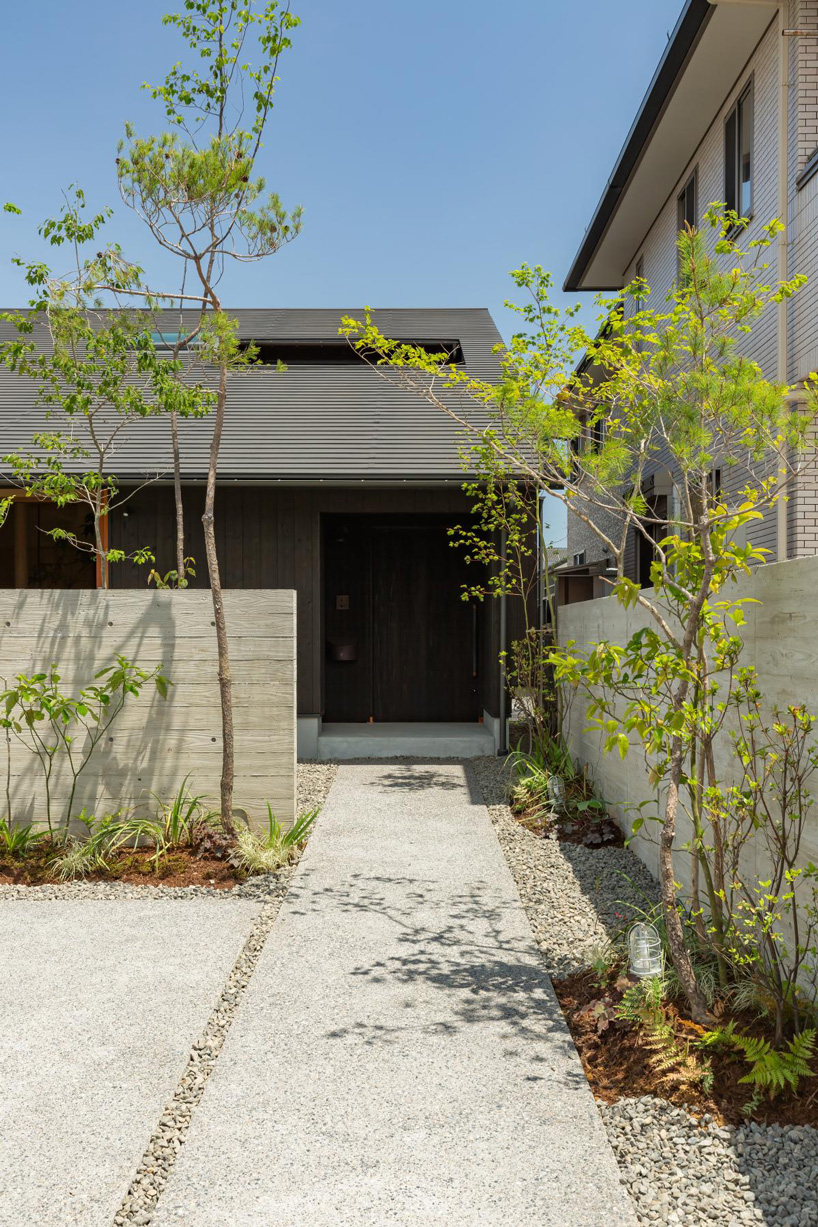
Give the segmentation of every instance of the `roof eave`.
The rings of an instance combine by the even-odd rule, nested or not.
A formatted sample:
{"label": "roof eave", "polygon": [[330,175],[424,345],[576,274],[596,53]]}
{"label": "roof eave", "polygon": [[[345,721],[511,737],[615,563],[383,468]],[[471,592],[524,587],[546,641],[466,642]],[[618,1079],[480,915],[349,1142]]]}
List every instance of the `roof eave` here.
{"label": "roof eave", "polygon": [[625,188],[645,146],[673,91],[695,46],[713,14],[714,8],[709,0],[687,0],[622,148],[607,184],[563,285],[566,292],[585,290],[606,291],[620,289],[619,284],[583,285],[583,278],[614,214],[621,194]]}

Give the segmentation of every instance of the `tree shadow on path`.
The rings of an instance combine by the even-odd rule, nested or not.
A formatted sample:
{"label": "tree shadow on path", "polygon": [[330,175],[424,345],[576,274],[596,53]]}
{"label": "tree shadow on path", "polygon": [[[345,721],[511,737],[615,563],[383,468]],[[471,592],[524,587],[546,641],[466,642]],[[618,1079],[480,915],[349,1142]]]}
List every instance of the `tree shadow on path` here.
{"label": "tree shadow on path", "polygon": [[507,1058],[523,1058],[532,1065],[526,1081],[559,1080],[565,1085],[588,1086],[540,956],[530,939],[520,905],[480,879],[452,887],[451,882],[405,876],[354,874],[343,884],[313,888],[308,871],[303,874],[292,903],[294,913],[314,919],[317,912],[329,920],[328,931],[339,936],[339,951],[347,950],[350,932],[360,939],[360,955],[339,971],[361,985],[360,1008],[367,1016],[345,1019],[325,1033],[329,1039],[356,1040],[370,1046],[405,1043],[410,1034],[453,1038],[473,1028],[485,1028],[485,1041]]}

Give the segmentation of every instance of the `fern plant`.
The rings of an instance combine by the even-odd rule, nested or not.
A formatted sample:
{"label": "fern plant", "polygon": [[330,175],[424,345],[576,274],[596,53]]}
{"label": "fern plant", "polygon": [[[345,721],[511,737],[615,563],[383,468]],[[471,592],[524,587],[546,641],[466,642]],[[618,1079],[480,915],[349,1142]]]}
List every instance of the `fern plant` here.
{"label": "fern plant", "polygon": [[815,1072],[811,1062],[815,1053],[816,1029],[810,1028],[802,1031],[786,1044],[783,1049],[775,1049],[769,1040],[760,1037],[735,1035],[733,1041],[751,1067],[750,1071],[738,1080],[744,1084],[751,1084],[756,1095],[766,1092],[769,1099],[773,1099],[785,1089],[795,1093],[802,1078],[809,1078]]}
{"label": "fern plant", "polygon": [[659,977],[649,977],[634,984],[625,991],[617,1009],[617,1018],[630,1023],[644,1025],[649,1022],[657,1022],[663,1015],[663,1002],[666,994],[664,980]]}
{"label": "fern plant", "polygon": [[713,1072],[709,1058],[700,1054],[692,1041],[678,1036],[665,1011],[664,1000],[667,991],[665,981],[657,976],[640,981],[626,990],[617,1009],[617,1018],[639,1026],[643,1032],[643,1042],[649,1054],[649,1062],[660,1084],[679,1087],[701,1086],[708,1093],[713,1084]]}

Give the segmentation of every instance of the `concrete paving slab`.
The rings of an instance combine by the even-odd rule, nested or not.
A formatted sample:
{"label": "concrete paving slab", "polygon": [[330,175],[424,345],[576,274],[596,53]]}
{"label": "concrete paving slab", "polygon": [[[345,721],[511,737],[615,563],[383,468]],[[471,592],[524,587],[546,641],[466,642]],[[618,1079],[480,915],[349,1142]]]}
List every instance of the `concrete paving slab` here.
{"label": "concrete paving slab", "polygon": [[201,1033],[260,908],[248,900],[142,900],[11,901],[0,903],[0,1223],[4,1227],[109,1227],[159,1117],[184,1070],[190,1048]]}
{"label": "concrete paving slab", "polygon": [[627,1227],[635,1223],[606,1135],[484,806],[470,794],[464,767],[454,764],[342,765],[203,1097],[153,1220],[155,1227],[192,1223],[197,1227],[369,1227],[444,1224],[448,1227]]}

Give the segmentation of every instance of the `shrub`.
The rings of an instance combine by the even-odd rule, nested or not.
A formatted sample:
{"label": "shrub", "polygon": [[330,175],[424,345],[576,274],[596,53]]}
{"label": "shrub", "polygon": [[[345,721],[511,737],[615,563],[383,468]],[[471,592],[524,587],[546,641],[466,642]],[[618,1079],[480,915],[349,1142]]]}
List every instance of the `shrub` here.
{"label": "shrub", "polygon": [[[74,695],[64,692],[58,667],[53,664],[47,672],[16,675],[15,684],[0,694],[0,726],[6,729],[9,766],[12,740],[23,747],[39,762],[44,788],[47,827],[52,838],[61,830],[67,832],[72,818],[78,784],[93,755],[130,699],[139,696],[146,684],[153,682],[158,693],[165,699],[170,683],[159,666],[148,672],[121,655],[117,655],[115,664],[98,671],[91,682]],[[53,789],[55,770],[60,762],[65,765],[69,780],[68,797],[59,816],[55,815]],[[13,819],[11,798],[7,787],[8,823]]]}
{"label": "shrub", "polygon": [[[737,786],[712,786],[704,792],[705,809],[719,854],[714,860],[714,880],[705,932],[717,956],[727,965],[733,982],[751,982],[756,999],[774,1018],[776,1043],[781,1044],[786,1031],[795,1035],[817,1016],[815,997],[818,984],[818,868],[804,856],[808,825],[813,816],[812,779],[818,767],[818,750],[814,738],[815,718],[800,705],[765,714],[753,669],[742,669],[731,702],[740,723],[732,742],[742,775]],[[751,867],[760,860],[766,865],[764,875],[752,871]]]}

